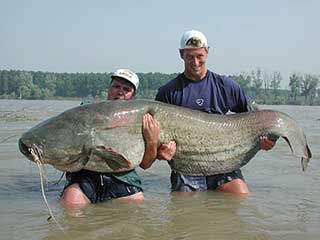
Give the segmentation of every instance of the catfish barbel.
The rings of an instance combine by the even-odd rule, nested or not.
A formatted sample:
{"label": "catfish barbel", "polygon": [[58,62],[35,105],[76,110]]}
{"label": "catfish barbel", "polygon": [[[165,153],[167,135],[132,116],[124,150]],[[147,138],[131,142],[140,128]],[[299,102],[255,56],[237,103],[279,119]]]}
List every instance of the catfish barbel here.
{"label": "catfish barbel", "polygon": [[294,155],[301,158],[302,169],[305,170],[311,156],[304,132],[291,117],[281,112],[269,110],[263,110],[227,115],[210,114],[151,100],[136,100],[124,101],[119,100],[115,101],[108,101],[79,106],[66,111],[37,125],[22,135],[19,144],[20,151],[30,160],[52,165],[59,170],[73,172],[83,169],[100,172],[120,172],[132,169],[139,165],[143,157],[145,146],[142,133],[142,118],[144,113],[150,113],[161,125],[158,145],[174,140],[178,146],[174,158],[169,162],[172,169],[183,174],[198,176],[204,176],[229,172],[240,168],[249,162],[260,149],[260,136],[267,136],[271,138],[281,137],[285,139]]}

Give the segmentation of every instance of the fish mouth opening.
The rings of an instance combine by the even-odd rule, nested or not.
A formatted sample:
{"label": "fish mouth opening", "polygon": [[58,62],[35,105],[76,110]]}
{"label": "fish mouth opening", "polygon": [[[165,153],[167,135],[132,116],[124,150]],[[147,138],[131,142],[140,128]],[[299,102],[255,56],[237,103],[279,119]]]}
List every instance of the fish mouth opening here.
{"label": "fish mouth opening", "polygon": [[19,139],[19,148],[22,154],[23,154],[29,159],[35,162],[37,161],[41,161],[42,156],[43,152],[42,148],[39,146],[35,144],[31,144],[30,146],[26,144],[21,140],[23,139]]}

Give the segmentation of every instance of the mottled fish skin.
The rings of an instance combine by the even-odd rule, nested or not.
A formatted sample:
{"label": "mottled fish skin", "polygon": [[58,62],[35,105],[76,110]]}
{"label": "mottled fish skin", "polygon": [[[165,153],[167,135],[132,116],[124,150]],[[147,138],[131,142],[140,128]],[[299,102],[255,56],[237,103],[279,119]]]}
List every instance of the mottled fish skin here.
{"label": "mottled fish skin", "polygon": [[141,126],[143,114],[148,112],[160,122],[161,127],[158,145],[174,140],[177,144],[177,150],[174,158],[170,163],[171,169],[184,174],[196,176],[205,176],[229,172],[242,167],[250,161],[260,149],[259,137],[263,135],[273,138],[283,137],[287,142],[293,154],[301,158],[301,163],[304,170],[308,164],[311,154],[303,131],[292,118],[281,112],[269,110],[263,110],[222,116],[222,115],[211,114],[150,100],[140,100],[124,101],[118,100],[90,104],[77,107],[66,111],[36,126],[23,134],[19,142],[20,151],[33,161],[28,151],[35,145],[40,156],[41,161],[63,171],[77,171],[84,169],[101,172],[120,172],[132,169],[140,165],[144,152],[144,143]]}

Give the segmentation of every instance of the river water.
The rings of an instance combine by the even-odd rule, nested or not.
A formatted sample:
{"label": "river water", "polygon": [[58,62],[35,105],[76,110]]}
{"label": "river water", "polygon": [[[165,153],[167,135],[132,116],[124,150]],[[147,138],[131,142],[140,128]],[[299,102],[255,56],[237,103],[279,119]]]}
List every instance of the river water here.
{"label": "river water", "polygon": [[145,199],[144,203],[121,203],[114,201],[91,205],[82,211],[68,211],[59,204],[59,196],[64,184],[64,179],[57,184],[62,172],[46,166],[46,175],[48,179],[45,189],[45,194],[52,211],[60,226],[51,221],[47,221],[49,214],[40,190],[40,180],[37,166],[26,159],[18,150],[17,141],[23,132],[36,124],[69,108],[80,105],[78,101],[38,101],[0,100],[0,239],[140,239],[244,239],[320,239],[320,106],[264,106],[262,107],[283,111],[297,120],[304,130],[313,156],[306,172],[302,172],[299,159],[291,155],[288,145],[281,138],[271,152],[260,151],[242,170],[251,192],[247,199],[239,199],[230,195],[212,191],[185,196],[171,193],[169,178],[170,170],[165,162],[159,161],[146,171],[139,169],[138,173],[142,176]]}

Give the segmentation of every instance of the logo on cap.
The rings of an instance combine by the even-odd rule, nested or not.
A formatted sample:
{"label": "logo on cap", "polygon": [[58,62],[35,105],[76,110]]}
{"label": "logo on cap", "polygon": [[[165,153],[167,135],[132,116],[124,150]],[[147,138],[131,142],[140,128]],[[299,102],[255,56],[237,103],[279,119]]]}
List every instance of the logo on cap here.
{"label": "logo on cap", "polygon": [[206,44],[202,43],[201,39],[196,37],[194,37],[190,38],[186,43],[186,46],[194,47],[198,48],[205,47],[205,45]]}
{"label": "logo on cap", "polygon": [[119,72],[119,75],[121,75],[125,76],[130,79],[134,76],[133,75],[131,72],[127,71],[123,71]]}

